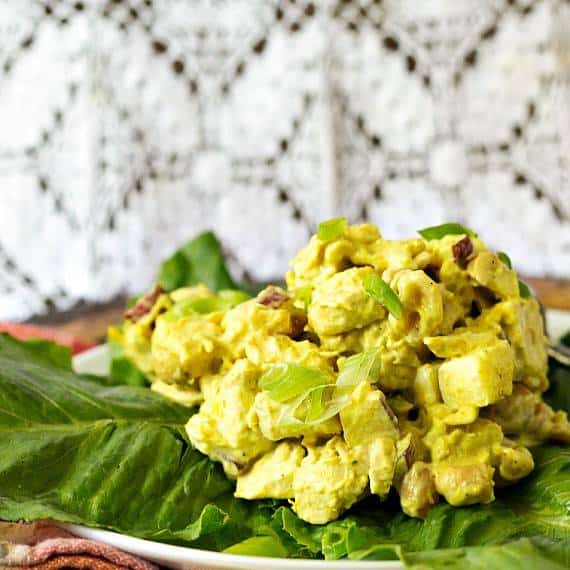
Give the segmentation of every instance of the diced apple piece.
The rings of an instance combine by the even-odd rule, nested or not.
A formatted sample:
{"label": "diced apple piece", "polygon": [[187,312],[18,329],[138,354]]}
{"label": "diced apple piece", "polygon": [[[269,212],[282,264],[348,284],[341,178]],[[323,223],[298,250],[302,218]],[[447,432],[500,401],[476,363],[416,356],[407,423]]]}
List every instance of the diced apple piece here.
{"label": "diced apple piece", "polygon": [[438,381],[438,365],[427,364],[420,367],[417,372],[413,386],[413,390],[415,401],[419,404],[425,406],[436,404],[442,402]]}
{"label": "diced apple piece", "polygon": [[464,356],[450,359],[442,364],[439,370],[439,385],[443,400],[447,405],[458,408],[467,405],[481,407],[491,404],[512,393],[512,385],[514,373],[514,359],[512,350],[508,342],[498,340],[491,345],[476,350]]}

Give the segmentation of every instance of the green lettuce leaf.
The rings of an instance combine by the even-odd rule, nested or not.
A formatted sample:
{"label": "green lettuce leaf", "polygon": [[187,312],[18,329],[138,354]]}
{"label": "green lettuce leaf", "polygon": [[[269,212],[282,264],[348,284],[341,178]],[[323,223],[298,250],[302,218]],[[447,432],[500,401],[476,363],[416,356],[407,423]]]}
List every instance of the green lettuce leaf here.
{"label": "green lettuce leaf", "polygon": [[204,232],[185,244],[162,264],[159,271],[158,282],[160,286],[168,292],[181,287],[190,286],[202,283],[214,291],[225,289],[239,289],[231,277],[227,268],[221,246],[214,234],[210,232]]}
{"label": "green lettuce leaf", "polygon": [[570,414],[570,368],[562,365],[553,359],[550,359],[549,372],[550,387],[544,396],[545,400],[554,408],[564,410]]}
{"label": "green lettuce leaf", "polygon": [[501,545],[486,547],[477,547],[429,551],[421,553],[403,554],[403,560],[411,570],[423,570],[443,568],[451,570],[537,570],[565,570],[570,567],[570,540],[558,541],[549,540],[544,537],[532,537],[518,540]]}
{"label": "green lettuce leaf", "polygon": [[149,386],[150,382],[145,375],[124,353],[123,347],[119,343],[109,339],[108,342],[111,360],[109,372],[109,384],[116,385],[124,384],[134,386]]}
{"label": "green lettuce leaf", "polygon": [[188,409],[171,402],[145,388],[126,386],[106,386],[79,376],[50,362],[32,345],[0,335],[0,519],[13,521],[47,518],[107,528],[146,538],[173,542],[196,543],[209,548],[222,549],[251,535],[244,524],[233,522],[248,519],[237,515],[249,506],[232,498],[233,485],[216,465],[191,447],[185,437],[183,427],[190,414]]}
{"label": "green lettuce leaf", "polygon": [[43,358],[48,363],[56,367],[71,370],[72,368],[72,356],[70,348],[66,346],[57,344],[53,342],[37,338],[33,338],[25,341],[27,345],[33,348],[33,352],[37,359]]}

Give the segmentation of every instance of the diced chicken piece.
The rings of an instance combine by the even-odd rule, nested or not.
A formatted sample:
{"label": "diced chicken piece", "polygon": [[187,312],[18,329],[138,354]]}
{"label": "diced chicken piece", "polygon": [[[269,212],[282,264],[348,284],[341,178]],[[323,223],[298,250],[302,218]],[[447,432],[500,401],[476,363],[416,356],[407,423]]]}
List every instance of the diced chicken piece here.
{"label": "diced chicken piece", "polygon": [[424,518],[439,499],[436,491],[434,478],[430,469],[424,462],[417,462],[412,465],[410,470],[404,476],[399,489],[400,499],[402,510],[410,516],[415,517]]}
{"label": "diced chicken piece", "polygon": [[207,390],[207,396],[198,413],[192,416],[185,427],[191,442],[198,450],[212,458],[221,462],[227,474],[234,477],[238,474],[260,455],[272,449],[274,444],[263,436],[256,427],[248,425],[247,417],[256,395],[259,371],[246,360],[238,360],[228,373],[216,379]]}
{"label": "diced chicken piece", "polygon": [[121,346],[126,357],[130,359],[147,377],[152,378],[154,373],[153,359],[151,349],[151,341],[157,318],[171,307],[172,303],[168,295],[160,293],[161,288],[155,287],[137,303],[138,307],[136,311],[132,311],[131,318],[127,318],[120,327],[110,327],[108,332],[109,340]]}
{"label": "diced chicken piece", "polygon": [[543,401],[539,393],[533,392],[521,384],[515,384],[513,394],[491,406],[485,412],[485,416],[491,420],[499,424],[506,435],[514,436],[530,443],[539,442],[550,439],[563,442],[570,442],[570,425],[566,413],[562,411],[554,412],[551,407]]}
{"label": "diced chicken piece", "polygon": [[386,339],[378,346],[380,349],[381,371],[377,384],[384,391],[402,390],[412,385],[415,377],[417,368],[421,365],[421,361],[416,350],[410,344],[404,340]]}
{"label": "diced chicken piece", "polygon": [[441,286],[442,290],[443,308],[443,320],[441,324],[439,334],[444,335],[450,334],[454,329],[458,322],[464,318],[466,310],[463,304],[463,299],[455,295],[447,289],[446,285],[442,282]]}
{"label": "diced chicken piece", "polygon": [[359,467],[359,462],[351,450],[341,437],[336,436],[320,446],[309,446],[307,456],[303,459],[294,479],[294,487],[295,499],[293,505],[294,511],[304,520],[313,524],[324,524],[335,519],[364,495],[368,484],[367,470]]}
{"label": "diced chicken piece", "polygon": [[277,445],[274,449],[257,460],[247,472],[238,476],[235,496],[239,498],[250,499],[272,498],[277,499],[290,499],[294,498],[293,483],[295,474],[305,455],[305,449],[299,444],[287,441]]}
{"label": "diced chicken piece", "polygon": [[395,440],[390,437],[378,437],[369,444],[367,451],[369,485],[371,493],[383,498],[387,496],[393,483],[396,461],[396,447]]}
{"label": "diced chicken piece", "polygon": [[295,363],[310,367],[332,372],[332,367],[327,356],[320,353],[319,348],[309,341],[295,341],[286,336],[266,336],[251,340],[244,345],[244,352],[246,357],[254,364],[262,368],[266,368],[272,364],[283,363]]}
{"label": "diced chicken piece", "polygon": [[514,299],[497,304],[490,312],[492,317],[503,326],[509,341],[514,350],[518,367],[523,376],[537,377],[546,379],[548,363],[547,348],[547,341],[544,330],[544,322],[537,301],[533,299]]}
{"label": "diced chicken piece", "polygon": [[492,344],[484,346],[464,356],[450,359],[444,362],[439,369],[439,385],[443,400],[449,406],[458,408],[464,405],[482,407],[491,404],[512,393],[512,385],[514,373],[514,361],[512,349],[507,341],[496,341]]}
{"label": "diced chicken piece", "polygon": [[288,336],[295,336],[302,332],[306,319],[304,313],[293,306],[293,302],[289,299],[277,308],[259,303],[256,298],[236,306],[225,313],[221,322],[222,332],[221,341],[233,358],[243,358],[246,346],[259,340],[281,335]]}
{"label": "diced chicken piece", "polygon": [[503,440],[503,433],[498,425],[488,420],[479,418],[474,422],[467,425],[455,428],[445,427],[441,433],[439,427],[435,425],[425,438],[426,443],[430,449],[433,463],[451,462],[458,463],[486,463],[490,465],[494,462],[495,453]]}
{"label": "diced chicken piece", "polygon": [[362,284],[365,277],[374,273],[373,269],[369,267],[358,267],[345,270],[315,284],[312,295],[311,303],[308,310],[309,326],[319,335],[335,335],[349,331],[355,328],[361,328],[377,320],[384,319],[387,313],[386,309],[366,293]]}
{"label": "diced chicken piece", "polygon": [[492,291],[501,299],[518,295],[518,280],[515,272],[510,269],[494,254],[488,251],[482,251],[470,262],[467,269],[468,273],[476,282]]}
{"label": "diced chicken piece", "polygon": [[201,403],[204,398],[201,390],[193,386],[183,386],[175,384],[168,384],[160,380],[152,381],[151,390],[152,390],[171,400],[175,401],[185,406],[192,407]]}
{"label": "diced chicken piece", "polygon": [[371,492],[380,496],[387,495],[393,480],[396,457],[396,441],[399,434],[396,417],[390,408],[383,393],[363,380],[356,388],[351,397],[350,403],[341,410],[340,415],[344,438],[358,460],[368,471]]}
{"label": "diced chicken piece", "polygon": [[120,328],[113,326],[108,328],[108,339],[110,343],[110,349],[113,350],[113,343],[121,347],[126,357],[132,361],[141,372],[150,378],[154,372],[151,348],[151,337],[146,327],[141,327],[139,322],[134,324],[130,321],[125,321]]}
{"label": "diced chicken piece", "polygon": [[517,384],[513,388],[513,393],[509,396],[490,406],[484,413],[485,417],[499,424],[506,435],[518,435],[530,431],[535,431],[538,426],[537,417],[541,402],[540,395],[531,391],[523,385]]}
{"label": "diced chicken piece", "polygon": [[152,350],[153,368],[157,378],[167,383],[193,383],[195,379],[209,373],[215,372],[216,367],[220,362],[220,353],[222,349],[218,340],[222,332],[215,320],[209,318],[191,319],[182,319],[175,321],[170,321],[159,317],[152,338]]}
{"label": "diced chicken piece", "polygon": [[406,241],[388,240],[384,240],[379,244],[378,255],[368,262],[364,259],[360,262],[372,264],[378,272],[387,269],[397,271],[404,268],[418,269],[419,267],[417,260],[425,251],[426,245],[424,241],[420,239],[411,239]]}
{"label": "diced chicken piece", "polygon": [[454,465],[438,466],[435,470],[435,482],[437,491],[445,498],[448,503],[454,506],[469,505],[479,503],[487,503],[494,500],[494,484],[493,479],[494,469],[488,465],[479,463],[480,464],[462,465]]}
{"label": "diced chicken piece", "polygon": [[403,420],[407,420],[408,416],[413,409],[416,408],[415,404],[409,399],[405,397],[401,394],[397,394],[390,396],[387,400],[390,408],[398,418],[398,421]]}
{"label": "diced chicken piece", "polygon": [[534,461],[532,455],[529,450],[524,447],[515,445],[509,446],[503,445],[501,449],[499,460],[498,474],[503,482],[510,482],[519,480],[529,474],[534,469]]}
{"label": "diced chicken piece", "polygon": [[401,301],[403,308],[403,319],[390,319],[391,328],[397,335],[420,338],[440,332],[444,319],[443,310],[443,298],[441,286],[435,282],[422,270],[401,270],[396,273],[391,281],[391,285]]}
{"label": "diced chicken piece", "polygon": [[384,436],[396,439],[398,435],[397,420],[395,415],[389,406],[383,393],[364,380],[355,388],[350,401],[340,412],[341,423],[343,428],[344,437],[349,446],[353,448],[362,445],[366,446],[378,436]]}
{"label": "diced chicken piece", "polygon": [[343,234],[334,240],[324,242],[313,236],[307,246],[303,248],[291,262],[291,270],[286,275],[287,286],[289,290],[294,290],[321,279],[328,277],[353,265],[374,265],[373,261],[378,257],[378,251],[383,242],[377,228],[371,224],[349,225]]}

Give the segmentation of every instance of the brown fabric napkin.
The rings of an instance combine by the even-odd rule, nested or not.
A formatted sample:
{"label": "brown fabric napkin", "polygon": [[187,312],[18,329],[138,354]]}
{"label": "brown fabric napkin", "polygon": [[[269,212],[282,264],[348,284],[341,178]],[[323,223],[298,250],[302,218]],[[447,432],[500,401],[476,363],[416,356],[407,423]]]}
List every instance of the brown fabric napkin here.
{"label": "brown fabric napkin", "polygon": [[79,538],[49,522],[39,522],[28,524],[0,523],[0,570],[158,570],[158,566],[104,544]]}

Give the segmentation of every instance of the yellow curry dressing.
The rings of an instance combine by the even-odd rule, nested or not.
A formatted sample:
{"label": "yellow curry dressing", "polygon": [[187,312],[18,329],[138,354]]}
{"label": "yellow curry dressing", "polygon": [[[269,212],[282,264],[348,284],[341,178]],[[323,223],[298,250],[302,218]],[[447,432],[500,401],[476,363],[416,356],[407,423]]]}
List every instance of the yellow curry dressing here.
{"label": "yellow curry dressing", "polygon": [[[236,496],[248,499],[270,498],[289,499],[297,515],[311,523],[327,523],[370,493],[384,499],[393,486],[399,494],[403,510],[410,516],[422,517],[441,499],[453,505],[493,502],[496,487],[516,482],[533,470],[533,459],[527,447],[548,439],[570,442],[570,428],[565,412],[554,412],[540,396],[548,388],[546,342],[537,301],[521,297],[516,274],[477,238],[452,234],[437,240],[385,241],[373,224],[347,226],[341,234],[325,242],[314,236],[291,263],[286,290],[271,286],[253,299],[233,304],[227,293],[214,294],[202,285],[159,295],[148,314],[111,332],[127,354],[151,379],[153,389],[188,406],[201,405],[185,427],[194,447],[222,465],[228,476],[236,479]],[[337,413],[320,421],[286,423],[283,419],[290,410],[260,387],[260,378],[275,366],[291,362],[319,372],[333,387],[345,358],[378,348],[377,375],[354,386]],[[366,275],[380,276],[399,298],[403,315],[397,319],[362,287]]]}

